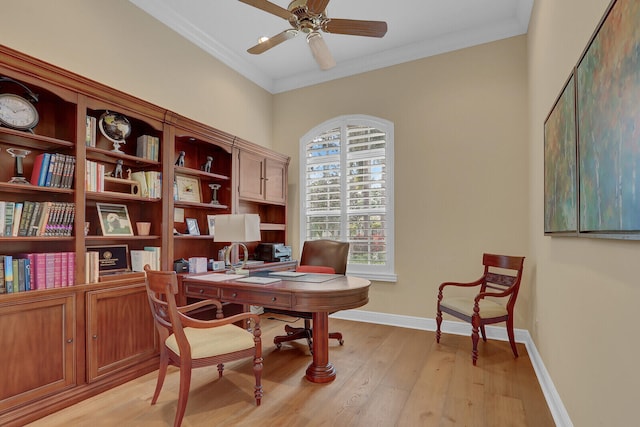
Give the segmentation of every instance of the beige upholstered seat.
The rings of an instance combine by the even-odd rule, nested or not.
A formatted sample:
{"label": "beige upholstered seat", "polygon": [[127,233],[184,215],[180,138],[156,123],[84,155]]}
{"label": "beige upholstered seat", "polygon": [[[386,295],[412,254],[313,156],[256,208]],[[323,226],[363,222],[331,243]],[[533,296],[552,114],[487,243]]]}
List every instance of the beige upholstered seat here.
{"label": "beige upholstered seat", "polygon": [[[178,291],[177,277],[174,271],[154,271],[145,265],[147,294],[157,330],[162,344],[160,350],[160,363],[156,388],[151,403],[155,404],[159,396],[169,364],[180,367],[180,384],[177,409],[174,421],[174,427],[180,426],[185,412],[189,392],[192,368],[217,365],[220,379],[223,373],[224,363],[252,356],[255,381],[254,395],[257,405],[260,405],[262,396],[261,376],[263,367],[261,340],[260,320],[258,316],[250,313],[242,313],[223,319],[221,302],[214,300],[206,300],[182,307],[177,307],[175,296]],[[216,319],[207,321],[191,318],[185,313],[208,306],[216,308]],[[233,323],[248,321],[253,321],[252,333]]]}
{"label": "beige upholstered seat", "polygon": [[[518,257],[489,254],[483,254],[484,274],[478,280],[468,283],[446,282],[439,286],[436,320],[437,324],[436,337],[437,342],[440,342],[441,335],[442,313],[446,313],[472,324],[472,356],[473,364],[476,365],[478,355],[477,346],[480,332],[484,341],[486,341],[485,325],[502,322],[506,322],[506,327],[509,339],[514,356],[518,357],[513,328],[513,312],[519,289],[523,271],[524,257]],[[448,286],[475,288],[475,295],[466,297],[462,296],[444,296],[443,291]],[[507,274],[509,269],[513,275]]]}

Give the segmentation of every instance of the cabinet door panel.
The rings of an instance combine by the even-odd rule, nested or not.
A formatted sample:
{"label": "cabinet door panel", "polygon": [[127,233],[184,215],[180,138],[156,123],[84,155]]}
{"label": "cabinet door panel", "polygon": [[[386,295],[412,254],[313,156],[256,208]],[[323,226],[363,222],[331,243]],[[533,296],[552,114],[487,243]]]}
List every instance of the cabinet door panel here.
{"label": "cabinet door panel", "polygon": [[94,381],[102,376],[115,371],[129,367],[156,354],[158,348],[156,335],[144,285],[139,284],[88,292],[87,295],[87,348],[88,382]]}
{"label": "cabinet door panel", "polygon": [[25,303],[3,304],[0,308],[0,348],[5,349],[2,353],[0,367],[0,411],[19,404],[31,401],[75,385],[75,296],[71,295],[42,298],[35,298]]}
{"label": "cabinet door panel", "polygon": [[242,198],[256,199],[260,200],[264,199],[264,182],[263,167],[264,157],[251,153],[240,151],[240,163],[239,196]]}
{"label": "cabinet door panel", "polygon": [[286,201],[286,187],[287,183],[286,166],[284,163],[276,161],[270,159],[266,159],[265,167],[266,173],[265,198],[267,201],[284,204]]}

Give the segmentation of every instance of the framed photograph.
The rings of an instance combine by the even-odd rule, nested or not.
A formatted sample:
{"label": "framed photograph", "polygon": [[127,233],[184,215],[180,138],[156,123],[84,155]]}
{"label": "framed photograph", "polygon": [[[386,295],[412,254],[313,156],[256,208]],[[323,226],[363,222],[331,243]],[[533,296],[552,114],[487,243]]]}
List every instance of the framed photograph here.
{"label": "framed photograph", "polygon": [[199,178],[181,175],[176,175],[175,179],[177,187],[177,197],[178,201],[202,203],[202,199],[200,182]]}
{"label": "framed photograph", "polygon": [[200,232],[197,220],[194,218],[186,218],[187,230],[189,235],[200,235]]}
{"label": "framed photograph", "polygon": [[576,153],[577,147],[576,126],[575,91],[575,79],[572,73],[544,123],[544,231],[546,235],[558,233],[570,233],[575,235],[577,231],[577,166]]}
{"label": "framed photograph", "polygon": [[636,46],[640,46],[640,33],[637,29],[640,18],[640,2],[633,0],[618,0],[612,2],[599,26],[596,30],[576,68],[579,187],[579,233],[585,236],[630,239],[640,239],[640,188],[637,184],[640,167],[640,139],[637,132],[640,127],[640,71]]}
{"label": "framed photograph", "polygon": [[133,230],[128,212],[127,205],[117,204],[96,203],[98,215],[103,236],[134,236]]}
{"label": "framed photograph", "polygon": [[214,235],[215,223],[215,215],[207,215],[208,231],[209,235],[212,236]]}
{"label": "framed photograph", "polygon": [[86,247],[87,252],[91,251],[95,251],[99,253],[99,270],[100,274],[104,274],[120,272],[130,271],[129,262],[129,252],[128,245],[110,245],[108,246],[90,246]]}

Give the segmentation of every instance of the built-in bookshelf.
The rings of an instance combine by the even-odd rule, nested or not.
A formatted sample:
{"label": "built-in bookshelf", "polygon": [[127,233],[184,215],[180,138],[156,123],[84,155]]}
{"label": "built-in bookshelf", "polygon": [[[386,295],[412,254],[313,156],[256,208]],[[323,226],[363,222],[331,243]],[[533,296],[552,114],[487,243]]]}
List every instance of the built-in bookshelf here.
{"label": "built-in bookshelf", "polygon": [[[0,330],[21,332],[0,335],[0,346],[12,349],[5,354],[0,373],[0,425],[21,425],[157,368],[158,344],[148,307],[143,273],[131,272],[131,254],[152,262],[157,269],[172,270],[175,258],[215,258],[226,242],[215,242],[209,231],[210,217],[230,213],[260,213],[263,241],[286,243],[286,173],[288,158],[221,131],[0,45],[0,74],[21,83],[13,86],[0,81],[0,93],[23,95],[23,86],[37,94],[38,123],[32,131],[0,127],[0,270],[3,276],[0,291]],[[280,196],[248,197],[239,194],[239,187],[253,178],[250,163],[240,161],[240,153],[255,154],[264,162],[260,182],[276,171],[271,183],[279,182]],[[114,271],[105,271],[96,251],[119,253],[124,246],[124,269],[116,259]],[[105,225],[104,205],[117,206],[119,229],[115,232]],[[6,288],[5,264],[11,266],[12,283],[10,291]],[[199,234],[190,233],[188,223],[196,222]],[[21,152],[20,166],[8,149]],[[27,183],[10,182],[18,173]],[[114,143],[118,131],[127,136]],[[11,367],[12,374],[1,371]]]}

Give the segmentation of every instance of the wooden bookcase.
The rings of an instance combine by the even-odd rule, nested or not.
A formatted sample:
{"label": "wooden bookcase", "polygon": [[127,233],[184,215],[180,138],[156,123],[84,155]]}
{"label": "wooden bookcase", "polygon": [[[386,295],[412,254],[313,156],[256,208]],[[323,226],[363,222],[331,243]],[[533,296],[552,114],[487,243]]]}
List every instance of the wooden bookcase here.
{"label": "wooden bookcase", "polygon": [[[207,216],[231,213],[258,213],[261,217],[262,241],[286,243],[287,157],[90,80],[0,45],[0,74],[22,83],[39,96],[36,106],[40,120],[33,133],[0,127],[0,202],[62,202],[76,205],[69,236],[0,236],[0,254],[21,257],[31,254],[71,253],[76,266],[71,278],[72,285],[0,294],[0,342],[6,350],[4,358],[10,362],[0,366],[0,426],[21,425],[156,369],[158,365],[158,344],[146,298],[143,273],[125,273],[102,277],[98,283],[87,282],[86,250],[95,246],[127,245],[129,250],[160,247],[160,269],[171,270],[175,259],[202,256],[214,258],[225,243],[215,242],[208,234]],[[5,151],[12,147],[30,150],[23,163],[25,178],[30,179],[36,157],[43,153],[59,153],[75,158],[74,182],[69,189],[9,183],[14,171],[14,159]],[[121,152],[113,152],[113,143],[96,130],[95,144],[86,144],[87,117],[93,117],[97,123],[106,111],[126,116],[132,131],[120,148]],[[134,235],[102,235],[97,205],[103,203],[126,205]],[[139,191],[133,195],[127,177],[138,172],[160,175],[160,197],[144,197]],[[105,191],[88,191],[84,180],[92,174],[91,162],[104,166],[104,172],[113,171],[119,163],[123,170],[123,180],[105,182]],[[187,200],[173,195],[176,176],[197,184],[201,198]],[[145,135],[158,140],[157,160],[138,156],[137,139]],[[201,235],[186,234],[186,225],[176,215],[197,219]],[[23,94],[20,86],[0,82],[0,93]],[[149,235],[138,235],[135,222],[151,222]],[[212,203],[211,185],[217,185],[217,203]],[[185,153],[184,164],[175,164],[180,151]],[[259,196],[245,192],[246,188],[263,192]],[[209,157],[212,167],[202,170]]]}

